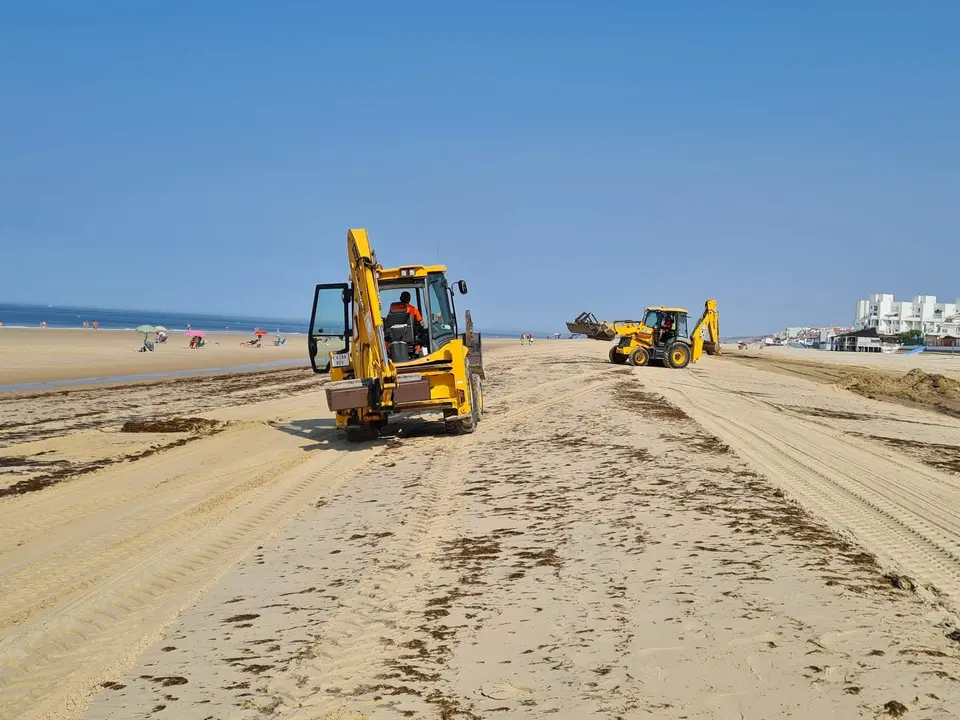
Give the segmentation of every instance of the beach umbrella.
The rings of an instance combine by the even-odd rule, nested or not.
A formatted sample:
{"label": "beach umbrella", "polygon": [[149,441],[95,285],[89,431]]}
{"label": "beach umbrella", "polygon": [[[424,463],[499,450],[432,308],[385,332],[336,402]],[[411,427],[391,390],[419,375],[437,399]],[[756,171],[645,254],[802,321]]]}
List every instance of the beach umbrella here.
{"label": "beach umbrella", "polygon": [[140,325],[135,328],[136,331],[142,333],[146,334],[155,332],[157,328],[151,325]]}
{"label": "beach umbrella", "polygon": [[268,334],[267,331],[263,330],[257,330],[254,334],[258,336],[264,336]]}
{"label": "beach umbrella", "polygon": [[167,330],[164,326],[160,325],[157,325],[153,327],[155,331],[159,331],[166,332]]}
{"label": "beach umbrella", "polygon": [[202,331],[191,330],[184,333],[186,337],[203,337],[206,333]]}

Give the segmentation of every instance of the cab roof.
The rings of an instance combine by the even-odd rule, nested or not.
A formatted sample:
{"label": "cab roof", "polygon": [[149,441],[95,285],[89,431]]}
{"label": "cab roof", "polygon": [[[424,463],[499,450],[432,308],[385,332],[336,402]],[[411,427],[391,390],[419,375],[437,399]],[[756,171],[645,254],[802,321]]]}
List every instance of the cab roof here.
{"label": "cab roof", "polygon": [[646,311],[657,310],[655,311],[674,312],[678,312],[687,313],[688,311],[683,308],[672,307],[656,306],[650,306],[646,308]]}
{"label": "cab roof", "polygon": [[430,265],[426,266],[418,265],[407,265],[394,268],[383,268],[379,270],[379,276],[380,280],[400,280],[415,277],[420,278],[425,277],[430,273],[445,273],[447,270],[446,266],[440,265]]}

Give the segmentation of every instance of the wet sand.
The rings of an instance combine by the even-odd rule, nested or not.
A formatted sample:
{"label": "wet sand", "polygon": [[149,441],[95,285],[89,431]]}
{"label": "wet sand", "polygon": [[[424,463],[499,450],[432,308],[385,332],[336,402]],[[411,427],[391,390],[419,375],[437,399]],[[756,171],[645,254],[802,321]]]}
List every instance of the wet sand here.
{"label": "wet sand", "polygon": [[[953,717],[960,698],[960,636],[955,608],[960,596],[960,476],[923,446],[960,447],[960,421],[936,413],[875,400],[810,379],[790,377],[726,358],[706,358],[686,371],[609,365],[604,343],[544,341],[530,347],[502,346],[488,355],[487,414],[473,436],[447,437],[432,420],[412,418],[395,423],[393,436],[365,445],[348,445],[331,427],[319,387],[289,371],[269,397],[236,386],[198,416],[214,424],[133,425],[167,438],[197,436],[187,443],[117,463],[20,495],[0,497],[0,576],[9,591],[0,598],[0,717],[7,718],[432,718],[624,718]],[[84,449],[151,433],[120,432],[132,416],[131,397],[110,392],[99,401],[109,412],[98,426],[44,433],[32,455],[85,432]],[[142,413],[192,414],[188,391],[150,395]],[[59,398],[66,408],[95,401],[70,393]],[[10,437],[5,452],[14,452],[30,439]],[[889,438],[903,438],[919,445],[898,447]]]}

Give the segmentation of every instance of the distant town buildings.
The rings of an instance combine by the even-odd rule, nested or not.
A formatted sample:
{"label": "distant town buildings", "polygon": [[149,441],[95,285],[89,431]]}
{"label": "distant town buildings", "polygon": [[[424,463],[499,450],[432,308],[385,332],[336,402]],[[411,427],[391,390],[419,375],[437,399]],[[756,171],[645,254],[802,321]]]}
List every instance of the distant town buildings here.
{"label": "distant town buildings", "polygon": [[841,327],[834,325],[822,327],[789,327],[762,340],[764,345],[782,345],[829,349],[832,345],[833,338],[844,333],[849,332],[852,328]]}
{"label": "distant town buildings", "polygon": [[[895,301],[893,294],[872,294],[869,299],[857,301],[857,311],[853,327],[826,326],[820,327],[789,327],[761,339],[761,345],[777,345],[863,352],[889,351],[904,346],[924,345],[928,349],[938,349],[960,347],[960,298],[954,303],[937,303],[935,296],[926,295],[916,296],[911,301]],[[915,333],[913,338],[902,338],[904,333]]]}
{"label": "distant town buildings", "polygon": [[894,335],[917,330],[925,336],[934,337],[960,337],[960,298],[954,303],[937,303],[935,296],[925,295],[916,296],[910,301],[895,301],[893,294],[872,294],[869,299],[857,301],[856,317],[854,326],[856,330],[873,329],[880,335]]}

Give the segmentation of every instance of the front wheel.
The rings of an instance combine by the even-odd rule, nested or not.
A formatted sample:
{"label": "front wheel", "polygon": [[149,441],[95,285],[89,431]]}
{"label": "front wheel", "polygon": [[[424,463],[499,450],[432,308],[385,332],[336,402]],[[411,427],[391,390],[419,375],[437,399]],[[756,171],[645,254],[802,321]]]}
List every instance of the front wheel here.
{"label": "front wheel", "polygon": [[637,348],[631,353],[629,358],[630,364],[636,367],[643,367],[649,364],[650,356],[646,348],[640,347]]}
{"label": "front wheel", "polygon": [[690,363],[691,357],[691,351],[689,346],[684,343],[677,342],[670,346],[666,355],[668,365],[672,368],[677,369],[685,368]]}
{"label": "front wheel", "polygon": [[609,359],[611,363],[616,364],[625,364],[627,361],[627,357],[624,355],[617,352],[619,348],[617,345],[611,348],[609,355]]}

